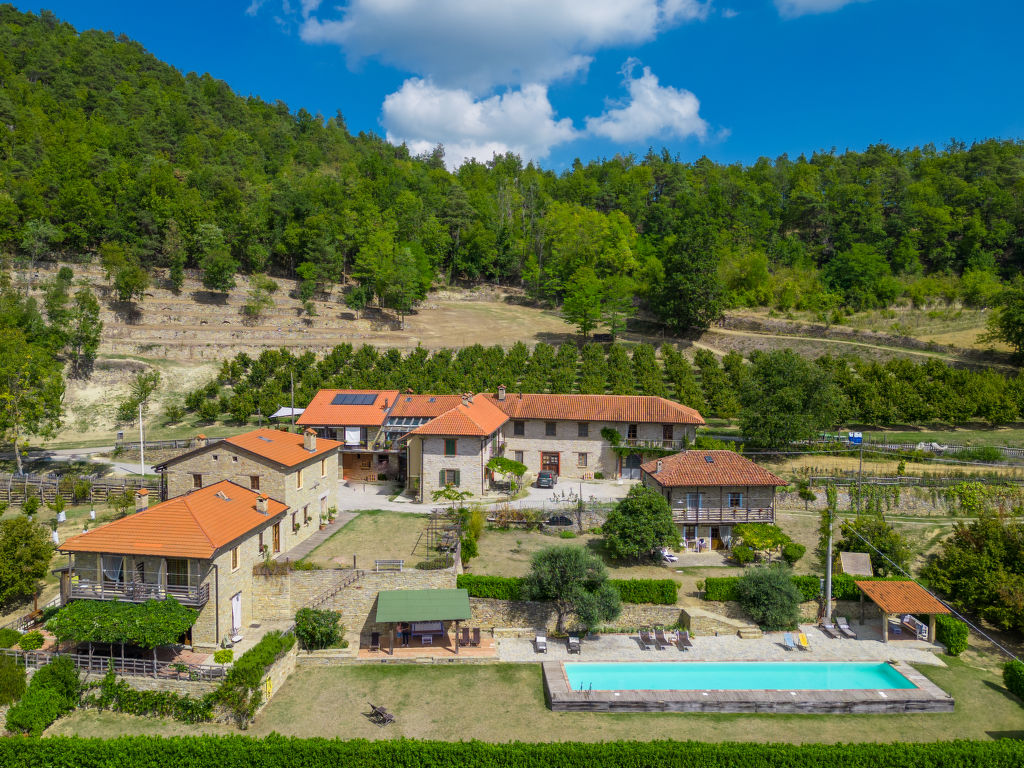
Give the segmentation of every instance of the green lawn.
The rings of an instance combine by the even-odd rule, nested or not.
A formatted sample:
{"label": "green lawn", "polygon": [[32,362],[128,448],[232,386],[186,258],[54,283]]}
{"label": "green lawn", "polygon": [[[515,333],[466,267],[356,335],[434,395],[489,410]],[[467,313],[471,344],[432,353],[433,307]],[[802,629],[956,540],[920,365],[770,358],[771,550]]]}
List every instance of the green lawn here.
{"label": "green lawn", "polygon": [[[950,659],[948,668],[922,667],[926,675],[956,698],[955,714],[866,715],[749,715],[554,713],[545,706],[540,668],[537,664],[402,666],[367,665],[300,669],[290,677],[248,731],[254,737],[276,732],[289,736],[385,739],[406,738],[492,741],[591,741],[621,739],[694,739],[708,741],[819,742],[932,741],[958,738],[985,739],[1011,735],[1024,736],[1024,708],[1005,690],[996,674]],[[109,737],[140,732],[170,735],[231,732],[226,724],[186,726],[176,722],[86,711],[72,714],[51,727],[49,734]],[[394,725],[382,730],[361,714],[369,710],[368,702],[385,706],[397,716]]]}
{"label": "green lawn", "polygon": [[372,568],[375,559],[404,559],[408,566],[437,555],[426,548],[427,515],[378,510],[364,510],[346,524],[304,559],[328,568],[351,567],[354,554],[359,568]]}

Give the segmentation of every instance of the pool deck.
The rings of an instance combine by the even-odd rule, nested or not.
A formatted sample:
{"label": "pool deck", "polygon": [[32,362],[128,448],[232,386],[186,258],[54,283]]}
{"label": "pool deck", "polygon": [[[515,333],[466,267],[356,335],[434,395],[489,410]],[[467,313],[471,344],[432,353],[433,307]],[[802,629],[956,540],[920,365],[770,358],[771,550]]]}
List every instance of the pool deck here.
{"label": "pool deck", "polygon": [[[672,690],[570,691],[563,663],[558,661],[545,661],[542,665],[547,699],[552,711],[660,712],[815,714],[865,714],[939,712],[953,712],[954,699],[905,662],[892,662],[895,668],[918,687],[909,689],[829,690],[808,691],[764,690]],[[647,657],[651,660],[669,660],[662,657]]]}

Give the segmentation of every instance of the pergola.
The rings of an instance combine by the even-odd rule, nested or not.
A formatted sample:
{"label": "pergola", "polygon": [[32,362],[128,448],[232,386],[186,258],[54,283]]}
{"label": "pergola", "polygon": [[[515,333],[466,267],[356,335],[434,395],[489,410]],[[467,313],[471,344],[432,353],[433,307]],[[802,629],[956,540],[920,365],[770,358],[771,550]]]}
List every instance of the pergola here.
{"label": "pergola", "polygon": [[471,619],[471,611],[467,589],[428,589],[424,590],[396,590],[382,591],[378,593],[375,621],[379,624],[390,624],[389,636],[390,642],[389,652],[393,655],[395,643],[395,628],[398,623],[411,623],[413,635],[417,633],[417,624],[426,630],[432,625],[440,625],[441,634],[447,635],[446,623],[455,622],[455,654],[459,653],[458,635],[460,621]]}
{"label": "pergola", "polygon": [[910,615],[928,615],[928,642],[935,643],[935,616],[939,614],[948,614],[952,612],[936,598],[914,581],[856,581],[855,583],[861,591],[860,602],[860,623],[864,622],[864,595],[878,606],[882,613],[882,641],[889,642],[889,618]]}

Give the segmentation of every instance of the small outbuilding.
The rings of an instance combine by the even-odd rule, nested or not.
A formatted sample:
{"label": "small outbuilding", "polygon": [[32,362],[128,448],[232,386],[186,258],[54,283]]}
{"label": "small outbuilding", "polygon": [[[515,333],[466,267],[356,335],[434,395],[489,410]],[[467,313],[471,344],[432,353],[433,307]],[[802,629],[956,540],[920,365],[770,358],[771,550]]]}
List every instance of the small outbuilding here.
{"label": "small outbuilding", "polygon": [[871,577],[874,575],[869,553],[853,552],[839,552],[839,558],[840,572],[848,575],[857,576],[864,576]]}
{"label": "small outbuilding", "polygon": [[[880,580],[864,581],[855,582],[861,593],[861,623],[864,623],[864,600],[865,596],[878,606],[882,615],[882,625],[881,632],[883,642],[888,642],[890,625],[894,625],[894,632],[902,634],[904,628],[914,633],[915,638],[926,639],[931,643],[935,643],[935,615],[952,613],[945,605],[917,583],[910,580],[886,581]],[[926,632],[923,624],[915,617],[924,615],[928,617]]]}
{"label": "small outbuilding", "polygon": [[458,635],[460,622],[471,618],[471,608],[467,589],[427,589],[422,590],[396,590],[382,591],[378,593],[375,620],[377,624],[390,625],[389,637],[390,643],[389,651],[393,653],[398,626],[402,625],[410,640],[424,646],[442,645],[449,646],[449,627],[454,624],[454,633],[450,639],[455,654],[459,653]]}

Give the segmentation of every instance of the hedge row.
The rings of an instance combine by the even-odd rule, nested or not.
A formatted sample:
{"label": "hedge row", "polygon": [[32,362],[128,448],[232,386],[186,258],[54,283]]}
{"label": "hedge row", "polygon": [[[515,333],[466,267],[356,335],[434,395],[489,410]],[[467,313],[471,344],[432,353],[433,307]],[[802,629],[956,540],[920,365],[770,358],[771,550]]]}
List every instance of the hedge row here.
{"label": "hedge row", "polygon": [[273,735],[261,740],[237,736],[173,737],[135,736],[107,740],[59,737],[38,740],[0,739],[0,764],[8,768],[34,768],[45,765],[85,768],[164,768],[178,765],[201,768],[273,766],[277,768],[359,768],[384,765],[394,768],[453,765],[463,768],[495,768],[513,766],[572,768],[620,768],[657,765],[708,768],[770,765],[774,768],[896,768],[911,766],[984,766],[988,768],[1016,768],[1024,762],[1024,742],[1015,739],[879,744],[765,744],[684,742],[678,741],[575,743],[514,743],[493,744],[476,741],[454,743],[408,740],[351,741],[289,738]]}
{"label": "hedge row", "polygon": [[948,654],[958,656],[967,649],[968,645],[969,630],[967,624],[949,615],[937,615],[936,620],[936,640],[946,647]]}
{"label": "hedge row", "polygon": [[[711,601],[737,601],[736,586],[741,576],[728,576],[726,577],[708,577],[705,581],[704,599]],[[833,574],[832,595],[836,600],[859,600],[860,592],[854,581],[875,580],[904,580],[896,577],[855,577],[845,574]],[[813,575],[794,575],[792,579],[804,602],[818,599],[821,590],[820,577]]]}
{"label": "hedge row", "polygon": [[116,678],[111,660],[108,670],[101,683],[90,693],[82,697],[80,706],[121,712],[141,716],[169,717],[187,723],[197,723],[213,720],[213,702],[211,696],[196,698],[167,691],[144,691],[133,688],[125,680]]}
{"label": "hedge row", "polygon": [[[6,716],[6,727],[11,732],[38,736],[60,716],[74,709],[78,704],[81,691],[81,685],[77,669],[69,658],[62,656],[39,668],[32,677],[24,694],[19,702],[10,707]],[[0,759],[0,765],[9,766],[10,761]]]}
{"label": "hedge row", "polygon": [[1004,667],[1003,676],[1004,683],[1009,691],[1018,697],[1024,704],[1024,663],[1015,660],[1007,663]]}
{"label": "hedge row", "polygon": [[[625,603],[643,603],[669,605],[675,604],[677,600],[678,583],[671,579],[635,579],[623,580],[609,579],[608,583],[618,590],[621,601]],[[470,597],[509,600],[522,600],[524,579],[520,577],[505,577],[462,574],[457,577],[457,587],[467,589]]]}

